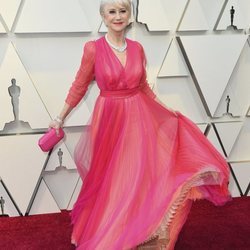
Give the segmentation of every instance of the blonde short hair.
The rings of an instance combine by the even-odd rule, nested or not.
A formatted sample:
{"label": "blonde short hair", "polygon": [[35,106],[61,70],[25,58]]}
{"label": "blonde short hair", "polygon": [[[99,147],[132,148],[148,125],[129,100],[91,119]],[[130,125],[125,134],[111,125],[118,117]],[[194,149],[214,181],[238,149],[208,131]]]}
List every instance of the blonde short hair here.
{"label": "blonde short hair", "polygon": [[103,15],[105,5],[110,4],[119,4],[123,6],[128,10],[130,15],[131,15],[131,0],[101,0],[100,4],[100,8],[99,10],[101,15]]}

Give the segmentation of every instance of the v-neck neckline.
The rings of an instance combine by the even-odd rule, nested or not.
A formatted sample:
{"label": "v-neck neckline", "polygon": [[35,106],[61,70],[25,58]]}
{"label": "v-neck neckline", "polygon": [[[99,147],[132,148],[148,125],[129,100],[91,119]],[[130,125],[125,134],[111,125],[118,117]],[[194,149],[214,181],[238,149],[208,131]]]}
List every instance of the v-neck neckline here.
{"label": "v-neck neckline", "polygon": [[116,59],[124,71],[126,67],[128,62],[128,53],[129,55],[128,51],[129,49],[129,44],[127,38],[125,38],[127,43],[127,47],[125,52],[126,54],[126,59],[124,65],[122,63],[118,56],[116,54],[106,40],[104,36],[104,38],[105,42],[107,46],[108,46],[110,51],[111,51],[113,55]]}

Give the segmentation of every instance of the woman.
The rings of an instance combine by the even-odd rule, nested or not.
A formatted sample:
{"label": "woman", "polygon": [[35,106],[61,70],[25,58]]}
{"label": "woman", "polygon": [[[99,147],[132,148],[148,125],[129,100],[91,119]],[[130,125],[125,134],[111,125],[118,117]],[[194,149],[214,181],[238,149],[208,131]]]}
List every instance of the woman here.
{"label": "woman", "polygon": [[142,46],[137,42],[125,38],[125,32],[128,25],[131,13],[130,0],[103,0],[100,6],[100,12],[108,31],[105,36],[85,44],[84,51],[80,68],[70,89],[62,113],[49,125],[57,129],[62,125],[65,118],[83,97],[87,90],[89,83],[95,78],[100,89],[100,94],[97,99],[90,124],[82,136],[75,150],[75,160],[83,182],[81,191],[72,212],[72,221],[74,225],[72,236],[72,241],[78,249],[91,250],[111,250],[132,249],[155,237],[160,245],[167,249],[173,249],[179,232],[186,219],[191,206],[192,200],[205,198],[220,206],[230,199],[227,187],[229,174],[227,163],[194,124],[181,114],[168,110],[157,101],[146,80],[145,63],[145,56]]}

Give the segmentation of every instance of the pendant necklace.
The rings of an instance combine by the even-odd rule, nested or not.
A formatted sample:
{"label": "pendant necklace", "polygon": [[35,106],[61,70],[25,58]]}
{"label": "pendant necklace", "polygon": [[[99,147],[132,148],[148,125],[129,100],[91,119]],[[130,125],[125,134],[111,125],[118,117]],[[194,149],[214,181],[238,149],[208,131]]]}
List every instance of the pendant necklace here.
{"label": "pendant necklace", "polygon": [[120,47],[113,44],[108,40],[107,33],[105,36],[105,39],[110,46],[114,49],[119,52],[124,52],[125,51],[127,47],[127,43],[125,39],[124,42],[124,44]]}

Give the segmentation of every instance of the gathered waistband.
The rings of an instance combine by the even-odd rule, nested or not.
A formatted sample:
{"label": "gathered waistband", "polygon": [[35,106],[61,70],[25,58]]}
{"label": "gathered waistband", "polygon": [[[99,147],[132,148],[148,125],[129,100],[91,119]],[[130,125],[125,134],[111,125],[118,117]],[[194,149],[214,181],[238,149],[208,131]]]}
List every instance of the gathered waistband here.
{"label": "gathered waistband", "polygon": [[107,97],[129,97],[135,95],[141,90],[141,86],[139,87],[138,87],[130,89],[113,90],[101,90],[100,92],[100,96]]}

